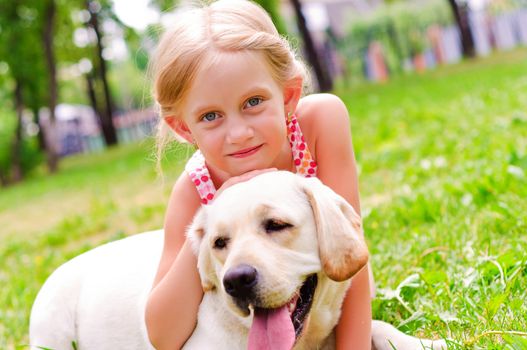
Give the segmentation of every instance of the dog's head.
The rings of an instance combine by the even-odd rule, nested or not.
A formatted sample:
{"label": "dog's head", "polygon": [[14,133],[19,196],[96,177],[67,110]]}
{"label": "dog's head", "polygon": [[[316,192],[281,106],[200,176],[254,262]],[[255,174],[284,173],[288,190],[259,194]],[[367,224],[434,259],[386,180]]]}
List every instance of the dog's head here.
{"label": "dog's head", "polygon": [[269,172],[226,189],[211,205],[200,209],[189,229],[188,235],[198,256],[198,266],[204,290],[219,292],[231,310],[242,316],[248,316],[252,308],[256,319],[262,314],[264,319],[290,317],[296,336],[300,335],[310,310],[317,287],[317,279],[322,275],[336,281],[348,280],[368,262],[368,252],[362,234],[360,217],[346,201],[316,179],[301,177],[288,172]]}

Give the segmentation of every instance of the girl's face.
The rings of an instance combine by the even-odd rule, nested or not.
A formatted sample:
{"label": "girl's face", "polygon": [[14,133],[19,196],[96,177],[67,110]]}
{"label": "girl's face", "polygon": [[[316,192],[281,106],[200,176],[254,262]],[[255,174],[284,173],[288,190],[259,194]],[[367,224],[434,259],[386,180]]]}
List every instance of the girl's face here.
{"label": "girl's face", "polygon": [[232,176],[236,176],[251,170],[275,167],[284,169],[290,167],[292,159],[290,147],[286,135],[285,112],[295,108],[298,98],[287,88],[281,88],[273,78],[263,57],[257,53],[221,53],[213,65],[199,72],[190,88],[183,104],[179,118],[167,121],[176,132],[190,141],[194,141],[202,152],[209,167],[225,172]]}

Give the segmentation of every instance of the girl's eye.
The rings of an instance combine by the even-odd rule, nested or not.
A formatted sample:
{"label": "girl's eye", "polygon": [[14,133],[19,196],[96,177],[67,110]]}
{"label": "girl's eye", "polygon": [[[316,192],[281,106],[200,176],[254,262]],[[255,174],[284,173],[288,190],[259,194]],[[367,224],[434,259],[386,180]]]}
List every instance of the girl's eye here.
{"label": "girl's eye", "polygon": [[260,104],[263,100],[262,98],[258,97],[253,97],[249,99],[248,99],[245,107],[253,107]]}
{"label": "girl's eye", "polygon": [[205,114],[204,114],[201,119],[208,122],[211,122],[217,119],[217,113],[213,112],[209,112]]}

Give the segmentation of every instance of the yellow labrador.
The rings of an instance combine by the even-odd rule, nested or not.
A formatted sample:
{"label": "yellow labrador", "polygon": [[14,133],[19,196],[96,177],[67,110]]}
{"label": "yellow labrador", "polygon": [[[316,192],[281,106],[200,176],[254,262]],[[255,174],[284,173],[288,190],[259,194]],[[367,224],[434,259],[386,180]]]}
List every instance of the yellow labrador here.
{"label": "yellow labrador", "polygon": [[[368,251],[362,235],[360,218],[344,200],[315,179],[305,179],[286,172],[276,172],[259,176],[254,179],[227,189],[215,202],[197,215],[189,232],[199,258],[198,266],[206,293],[200,309],[198,325],[187,345],[197,349],[206,348],[207,344],[224,344],[226,349],[291,349],[294,343],[298,349],[310,349],[325,342],[340,317],[340,307],[351,276],[367,264]],[[220,332],[209,326],[212,319],[222,321],[224,329]]]}
{"label": "yellow labrador", "polygon": [[[306,179],[287,172],[274,172],[261,175],[249,181],[227,189],[215,202],[197,215],[189,231],[189,237],[199,258],[198,265],[205,294],[199,311],[197,328],[185,346],[194,349],[205,349],[216,343],[216,349],[284,350],[295,349],[334,349],[333,329],[338,322],[342,302],[352,276],[367,264],[368,252],[363,237],[360,218],[346,201],[316,179]],[[372,348],[378,350],[393,350],[447,349],[445,342],[419,339],[405,335],[390,325],[380,321],[372,321]]]}
{"label": "yellow labrador", "polygon": [[[229,188],[210,205],[200,209],[187,233],[198,256],[198,266],[205,294],[200,307],[196,329],[183,349],[250,349],[267,350],[334,349],[333,330],[339,318],[341,305],[351,277],[367,263],[368,251],[362,235],[360,219],[349,204],[316,179],[306,179],[287,172],[270,172]],[[81,349],[151,349],[144,324],[144,306],[161,252],[162,232],[156,231],[127,238],[92,250],[68,262],[55,271],[42,288],[33,306],[30,325],[30,339],[33,347],[69,349],[73,341]],[[372,344],[376,350],[392,350],[447,349],[444,341],[434,342],[406,336],[385,322],[373,321]]]}

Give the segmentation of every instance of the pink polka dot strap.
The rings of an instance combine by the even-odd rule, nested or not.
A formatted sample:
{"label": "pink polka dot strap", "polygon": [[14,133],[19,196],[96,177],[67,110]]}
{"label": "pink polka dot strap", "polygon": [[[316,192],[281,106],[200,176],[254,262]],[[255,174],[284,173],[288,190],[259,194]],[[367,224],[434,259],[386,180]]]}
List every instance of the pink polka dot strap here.
{"label": "pink polka dot strap", "polygon": [[[295,115],[291,115],[286,122],[287,132],[287,136],[292,150],[292,154],[297,173],[306,177],[314,177],[317,173],[317,164],[310,153]],[[185,170],[195,185],[201,199],[202,204],[206,205],[212,201],[216,192],[216,189],[212,181],[204,157],[198,149],[186,163]]]}
{"label": "pink polka dot strap", "polygon": [[207,204],[213,199],[216,192],[216,189],[211,179],[210,174],[206,165],[205,160],[200,150],[197,150],[189,160],[186,164],[185,170],[190,177],[192,182],[194,183],[201,199],[202,204]]}
{"label": "pink polka dot strap", "polygon": [[297,173],[306,177],[312,177],[316,176],[317,170],[317,163],[313,158],[308,148],[296,117],[295,115],[291,115],[287,121],[287,133],[291,148],[295,166],[296,166],[296,173]]}

